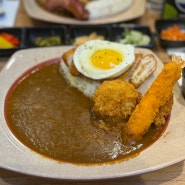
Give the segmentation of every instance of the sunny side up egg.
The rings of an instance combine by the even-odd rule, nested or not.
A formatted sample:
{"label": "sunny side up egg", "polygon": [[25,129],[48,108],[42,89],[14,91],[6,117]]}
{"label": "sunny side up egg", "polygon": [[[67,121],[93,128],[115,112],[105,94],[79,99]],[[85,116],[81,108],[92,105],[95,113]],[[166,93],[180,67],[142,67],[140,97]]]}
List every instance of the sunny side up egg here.
{"label": "sunny side up egg", "polygon": [[130,45],[126,45],[118,43],[107,41],[97,40],[93,40],[85,43],[77,47],[74,54],[73,59],[74,64],[78,71],[87,77],[96,80],[112,78],[116,77],[122,74],[133,64],[135,57],[134,51],[134,47]]}

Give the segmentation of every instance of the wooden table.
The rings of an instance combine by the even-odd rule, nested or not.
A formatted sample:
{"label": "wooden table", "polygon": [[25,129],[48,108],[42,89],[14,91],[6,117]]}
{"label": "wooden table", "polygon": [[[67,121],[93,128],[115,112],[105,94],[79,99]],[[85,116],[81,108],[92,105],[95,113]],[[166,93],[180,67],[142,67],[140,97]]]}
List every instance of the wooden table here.
{"label": "wooden table", "polygon": [[[50,185],[52,184],[57,185],[62,184],[62,185],[66,184],[73,185],[71,184],[80,185],[88,184],[93,185],[105,185],[103,184],[112,185],[185,185],[185,162],[181,162],[174,165],[167,167],[163,169],[148,173],[136,176],[108,181],[90,182],[74,182],[65,181],[35,177],[3,169],[0,169],[0,185],[46,185]],[[42,22],[31,19],[26,13],[22,1],[21,2],[20,7],[18,13],[15,24],[15,27],[29,27],[34,26],[47,25],[51,23]],[[138,19],[132,22],[137,23],[145,24],[149,26],[154,33],[155,31],[154,23],[156,19],[160,18],[160,13],[147,9],[145,15]],[[164,49],[160,47],[156,39],[156,46],[154,51],[165,64],[169,58],[167,54]],[[0,58],[0,71],[6,63],[9,58]]]}

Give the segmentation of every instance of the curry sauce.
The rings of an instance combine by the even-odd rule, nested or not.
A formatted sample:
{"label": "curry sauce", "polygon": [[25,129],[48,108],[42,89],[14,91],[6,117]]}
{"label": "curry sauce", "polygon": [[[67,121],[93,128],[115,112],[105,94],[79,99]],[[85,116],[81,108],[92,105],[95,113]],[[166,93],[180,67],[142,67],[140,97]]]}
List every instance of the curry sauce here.
{"label": "curry sauce", "polygon": [[122,125],[115,125],[109,124],[104,128],[93,116],[91,112],[92,104],[92,100],[88,98],[76,89],[68,85],[62,76],[59,71],[59,64],[55,62],[35,67],[27,72],[13,84],[6,98],[5,105],[5,118],[10,129],[19,141],[32,150],[46,157],[63,162],[67,162],[76,164],[91,165],[116,162],[125,160],[139,154],[143,150],[157,140],[166,127],[166,125],[162,128],[157,128],[153,125],[148,132],[139,143],[135,143],[128,145],[123,145],[121,141],[121,129]]}

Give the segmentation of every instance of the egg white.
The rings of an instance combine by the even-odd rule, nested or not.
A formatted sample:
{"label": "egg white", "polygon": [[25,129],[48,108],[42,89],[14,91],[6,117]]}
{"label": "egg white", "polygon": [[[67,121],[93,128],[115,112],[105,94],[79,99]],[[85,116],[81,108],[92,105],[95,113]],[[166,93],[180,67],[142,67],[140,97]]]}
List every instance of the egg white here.
{"label": "egg white", "polygon": [[[96,40],[91,40],[77,47],[73,56],[73,61],[75,66],[80,73],[89,78],[96,80],[112,78],[116,77],[122,74],[133,64],[135,57],[134,51],[134,47],[131,45],[126,45],[118,43],[108,41]],[[122,54],[123,61],[117,66],[111,69],[101,69],[93,65],[91,61],[91,57],[97,50],[108,49],[114,50]]]}

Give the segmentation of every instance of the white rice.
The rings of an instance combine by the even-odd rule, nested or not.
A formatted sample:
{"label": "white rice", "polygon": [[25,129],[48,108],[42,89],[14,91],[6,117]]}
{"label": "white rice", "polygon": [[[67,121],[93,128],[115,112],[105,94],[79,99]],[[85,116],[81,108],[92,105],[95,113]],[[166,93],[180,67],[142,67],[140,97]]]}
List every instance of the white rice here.
{"label": "white rice", "polygon": [[88,78],[78,77],[71,75],[71,74],[68,67],[62,60],[60,63],[60,71],[61,73],[69,84],[70,86],[71,84],[71,86],[76,88],[87,96],[91,98],[93,95],[98,86],[102,83],[101,82],[96,80],[90,79]]}

